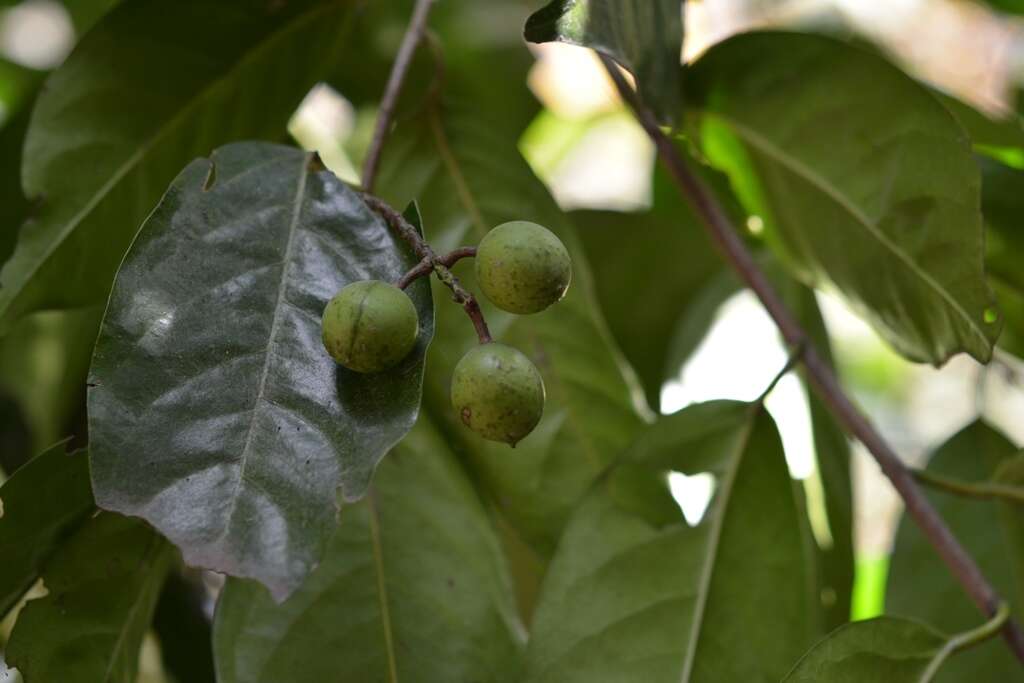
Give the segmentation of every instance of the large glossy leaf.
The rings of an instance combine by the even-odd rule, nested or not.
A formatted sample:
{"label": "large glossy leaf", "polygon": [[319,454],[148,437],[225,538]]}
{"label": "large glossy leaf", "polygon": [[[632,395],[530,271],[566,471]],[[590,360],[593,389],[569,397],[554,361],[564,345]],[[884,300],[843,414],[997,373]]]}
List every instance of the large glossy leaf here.
{"label": "large glossy leaf", "polygon": [[663,122],[672,123],[677,119],[680,98],[678,87],[683,36],[682,0],[552,0],[549,4],[531,15],[526,24],[525,36],[528,41],[539,43],[557,41],[594,49],[607,55],[633,73],[637,81],[640,95]]}
{"label": "large glossy leaf", "polygon": [[335,526],[337,493],[351,501],[364,494],[378,460],[411,428],[419,409],[424,354],[433,332],[432,302],[425,280],[408,289],[418,309],[421,327],[417,347],[397,368],[365,376],[341,368],[324,352],[319,321],[327,301],[345,284],[361,279],[395,280],[417,260],[350,188],[321,166],[315,155],[265,143],[236,143],[187,166],[141,230],[118,275],[96,347],[89,396],[92,473],[97,503],[104,508],[145,518],[181,548],[187,563],[262,581],[280,599],[296,588],[317,562]]}
{"label": "large glossy leaf", "polygon": [[58,444],[21,467],[0,488],[0,607],[0,619],[12,608],[38,577],[42,567],[65,539],[73,533],[95,508],[89,483],[88,462],[85,452],[66,453],[65,444]]}
{"label": "large glossy leaf", "polygon": [[356,681],[516,681],[523,633],[516,615],[512,589],[496,533],[469,480],[462,471],[445,437],[425,415],[382,465],[369,498],[343,510],[340,524],[322,564],[290,599],[278,606],[260,586],[243,580],[229,579],[218,606],[215,623],[215,648],[220,683]]}
{"label": "large glossy leaf", "polygon": [[743,199],[764,219],[768,233],[798,274],[810,284],[834,284],[897,350],[910,359],[938,364],[960,350],[986,362],[1001,324],[988,311],[992,303],[983,272],[983,236],[979,201],[979,178],[969,139],[955,119],[932,94],[876,54],[823,36],[769,32],[739,35],[713,47],[688,71],[688,97],[708,155],[730,171]]}
{"label": "large glossy leaf", "polygon": [[87,522],[47,563],[43,573],[47,596],[29,601],[20,613],[7,648],[8,663],[19,669],[26,683],[135,683],[141,642],[148,629],[160,589],[173,556],[173,548],[141,522],[109,513],[102,513]]}
{"label": "large glossy leaf", "polygon": [[950,639],[925,624],[911,620],[888,617],[880,617],[843,626],[815,645],[786,677],[782,683],[860,683],[868,681],[891,683],[929,683],[949,656],[953,654]]}
{"label": "large glossy leaf", "polygon": [[[427,369],[424,398],[454,440],[463,446],[477,476],[516,529],[540,552],[551,552],[571,508],[598,475],[629,443],[642,422],[638,416],[639,390],[616,351],[594,300],[592,275],[575,231],[514,147],[518,130],[505,130],[498,122],[505,119],[490,117],[486,100],[473,101],[472,89],[460,90],[456,80],[450,100],[428,99],[417,115],[400,122],[387,146],[378,188],[395,206],[418,198],[430,240],[440,252],[462,244],[474,244],[491,228],[506,221],[524,219],[541,223],[560,236],[573,259],[573,281],[564,300],[537,315],[515,316],[500,312],[482,301],[493,335],[528,354],[541,370],[548,393],[544,417],[537,429],[511,452],[507,446],[483,441],[462,427],[450,407],[449,391],[452,368],[477,340],[462,310],[446,301],[438,305],[438,338]],[[472,263],[463,263],[455,270],[466,286],[475,290]],[[450,298],[441,289],[437,297]]]}
{"label": "large glossy leaf", "polygon": [[[809,645],[817,628],[818,608],[809,545],[796,492],[789,477],[778,435],[766,411],[747,404],[717,402],[696,405],[663,419],[643,434],[629,453],[626,464],[598,482],[572,516],[544,583],[532,630],[527,660],[527,681],[593,681],[698,682],[779,680]],[[691,528],[684,522],[657,471],[712,472],[717,479],[715,497],[700,524]]]}
{"label": "large glossy leaf", "polygon": [[102,302],[131,238],[168,183],[187,162],[223,143],[244,137],[279,137],[293,108],[330,62],[332,46],[341,45],[352,1],[304,0],[284,3],[247,0],[161,2],[157,0],[129,0],[119,5],[88,33],[65,63],[50,76],[34,110],[26,142],[23,181],[28,197],[42,200],[31,221],[23,227],[15,254],[0,274],[0,321],[5,326],[23,313],[42,308],[62,308]]}
{"label": "large glossy leaf", "polygon": [[[886,600],[886,612],[923,619],[948,634],[975,627],[979,620],[978,612],[914,524],[904,516],[900,523],[891,561]],[[964,498],[948,494],[929,492],[929,497],[953,532],[978,563],[995,588],[1014,607],[1016,616],[1021,616],[1022,586],[1017,583],[1014,571],[1015,547],[1008,542],[1002,528],[998,503]],[[1016,447],[1003,436],[982,422],[975,422],[962,430],[939,448],[928,463],[928,470],[938,474],[969,481],[983,481],[992,478],[1000,466],[1009,461],[1016,452]],[[1020,676],[1020,664],[998,638],[956,657],[944,667],[937,680],[952,683],[968,680],[1011,681]]]}

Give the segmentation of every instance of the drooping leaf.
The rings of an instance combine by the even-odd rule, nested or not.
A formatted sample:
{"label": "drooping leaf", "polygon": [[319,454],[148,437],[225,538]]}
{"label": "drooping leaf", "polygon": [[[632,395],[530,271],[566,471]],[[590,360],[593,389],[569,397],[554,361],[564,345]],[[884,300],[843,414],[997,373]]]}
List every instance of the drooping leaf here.
{"label": "drooping leaf", "polygon": [[[562,238],[573,260],[573,280],[565,299],[540,314],[517,317],[497,310],[480,297],[494,338],[518,348],[532,358],[542,373],[548,395],[543,418],[537,429],[510,452],[507,446],[481,440],[463,427],[450,407],[449,390],[452,370],[462,355],[478,342],[461,308],[446,303],[437,307],[439,343],[434,346],[426,373],[424,400],[456,441],[462,444],[476,476],[523,539],[543,553],[551,552],[570,510],[598,475],[627,446],[642,423],[638,415],[639,388],[629,380],[595,302],[592,275],[575,231],[515,148],[518,130],[505,130],[489,115],[486,101],[472,100],[472,89],[447,80],[453,92],[448,100],[428,99],[418,113],[400,121],[386,148],[377,188],[397,207],[414,198],[418,199],[431,242],[439,252],[478,241],[489,229],[510,220],[530,220],[544,225]],[[476,292],[472,263],[462,262],[454,270],[466,287]],[[436,296],[448,298],[446,290],[438,288]]]}
{"label": "drooping leaf", "polygon": [[0,617],[6,615],[39,576],[41,569],[61,544],[95,509],[89,484],[88,459],[84,451],[67,453],[64,444],[58,444],[22,466],[0,487],[0,602]]}
{"label": "drooping leaf", "polygon": [[[922,619],[947,633],[959,632],[978,626],[979,613],[914,524],[904,516],[900,523],[891,560],[886,599],[886,612]],[[1002,532],[999,505],[992,501],[983,501],[928,491],[928,495],[953,533],[977,562],[993,586],[1020,617],[1024,587],[1019,585],[1014,574],[1015,550]],[[965,428],[940,447],[930,459],[927,469],[937,474],[966,481],[983,481],[991,479],[999,468],[1014,456],[1016,449],[1004,436],[979,420]],[[1013,680],[1020,675],[1020,664],[1004,644],[996,638],[950,660],[936,679],[940,682],[955,683],[966,680],[992,681]]]}
{"label": "drooping leaf", "polygon": [[630,71],[636,78],[640,95],[663,123],[673,124],[678,118],[680,97],[678,86],[683,36],[682,0],[552,0],[548,5],[534,13],[527,21],[524,34],[527,41],[540,43],[556,41],[594,49],[610,57]]}
{"label": "drooping leaf", "polygon": [[983,273],[983,236],[979,201],[979,179],[969,139],[953,116],[924,88],[877,55],[827,37],[776,32],[742,34],[714,46],[687,71],[688,99],[707,154],[730,172],[741,198],[764,220],[768,235],[800,277],[812,284],[831,282],[903,356],[939,364],[960,350],[987,362],[1000,327],[989,311],[992,302]]}
{"label": "drooping leaf", "polygon": [[239,0],[211,3],[195,0],[167,4],[158,0],[128,0],[118,5],[91,30],[63,65],[50,76],[34,110],[26,142],[23,181],[28,196],[40,202],[30,221],[22,227],[15,254],[0,273],[0,325],[7,326],[24,313],[44,308],[65,308],[101,303],[107,296],[115,271],[136,230],[168,184],[188,161],[223,143],[241,138],[279,137],[297,103],[331,61],[333,47],[344,43],[344,31],[353,1],[303,0],[287,3]]}
{"label": "drooping leaf", "polygon": [[7,661],[19,670],[27,683],[58,681],[62,683],[135,683],[141,642],[149,627],[160,589],[173,556],[172,547],[141,522],[109,513],[101,513],[88,521],[47,562],[43,574],[47,595],[28,602],[19,615],[7,649]]}
{"label": "drooping leaf", "polygon": [[881,617],[849,624],[839,628],[814,646],[785,678],[782,683],[860,683],[868,681],[883,681],[887,683],[929,683],[943,664],[952,653],[949,639],[925,623],[899,618]]}
{"label": "drooping leaf", "polygon": [[[527,682],[617,681],[676,682],[779,680],[813,639],[818,612],[808,542],[799,518],[801,513],[774,424],[762,408],[731,402],[698,404],[661,420],[642,435],[627,455],[627,463],[599,481],[573,514],[544,583],[534,622],[527,657]],[[707,513],[696,527],[686,526],[657,471],[676,470],[689,474],[712,472],[717,488]]]}
{"label": "drooping leaf", "polygon": [[432,300],[424,280],[408,288],[421,318],[417,347],[397,368],[365,376],[337,366],[321,345],[320,317],[327,302],[344,284],[363,279],[397,280],[417,260],[355,193],[319,164],[315,155],[266,143],[235,143],[187,166],[142,228],[118,274],[93,359],[89,397],[92,473],[97,503],[107,509],[145,518],[180,548],[188,564],[261,580],[279,600],[296,588],[316,564],[335,526],[337,493],[351,502],[364,494],[378,460],[413,426],[419,408],[424,356],[433,328]]}
{"label": "drooping leaf", "polygon": [[[637,213],[606,211],[575,211],[571,215],[594,273],[594,280],[599,302],[613,335],[644,386],[649,404],[656,409],[664,381],[678,372],[682,364],[669,354],[678,320],[706,289],[706,283],[723,271],[724,265],[692,210],[659,167],[655,172],[654,204],[650,210]],[[725,181],[716,185],[720,198],[731,199]]]}
{"label": "drooping leaf", "polygon": [[317,683],[328,680],[391,681],[516,681],[523,634],[515,612],[513,593],[497,536],[469,480],[462,471],[445,437],[425,415],[382,465],[370,497],[343,510],[339,527],[320,566],[291,598],[278,606],[258,584],[230,578],[222,595],[215,619],[215,645],[220,683],[261,683],[274,680]]}

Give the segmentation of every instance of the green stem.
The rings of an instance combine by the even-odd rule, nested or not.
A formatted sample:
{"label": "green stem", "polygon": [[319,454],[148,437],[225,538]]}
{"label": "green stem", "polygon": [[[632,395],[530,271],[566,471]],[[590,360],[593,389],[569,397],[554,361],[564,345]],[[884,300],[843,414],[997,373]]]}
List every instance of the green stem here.
{"label": "green stem", "polygon": [[1024,504],[1024,488],[990,482],[967,482],[957,479],[940,475],[924,469],[912,469],[912,473],[917,481],[928,486],[961,496],[985,500],[1002,499],[1018,504]]}
{"label": "green stem", "polygon": [[986,641],[999,633],[1010,618],[1010,607],[1005,603],[1001,603],[995,613],[990,620],[973,629],[951,637],[930,664],[922,676],[921,683],[927,683],[931,681],[948,658],[952,655]]}

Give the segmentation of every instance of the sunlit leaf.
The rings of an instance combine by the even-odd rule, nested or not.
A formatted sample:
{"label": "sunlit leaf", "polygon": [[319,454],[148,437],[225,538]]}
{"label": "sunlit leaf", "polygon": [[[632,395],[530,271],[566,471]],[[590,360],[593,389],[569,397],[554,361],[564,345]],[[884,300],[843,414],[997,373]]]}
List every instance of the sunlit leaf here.
{"label": "sunlit leaf", "polygon": [[369,498],[343,510],[340,525],[319,568],[294,595],[280,606],[256,583],[229,579],[216,613],[215,644],[220,683],[261,683],[278,680],[294,683],[321,683],[328,680],[377,681],[516,681],[524,633],[516,615],[512,589],[496,533],[471,484],[462,471],[444,434],[425,415],[382,465]]}
{"label": "sunlit leaf", "polygon": [[[946,633],[960,632],[977,626],[980,614],[915,524],[904,515],[897,534],[890,567],[886,603],[886,612],[923,619]],[[1020,617],[1024,587],[1019,585],[1014,572],[1015,546],[1009,542],[1001,526],[999,505],[995,502],[971,499],[946,493],[927,491],[928,495],[951,530],[981,567],[987,578]],[[1010,461],[1018,449],[1001,434],[979,420],[965,428],[940,447],[929,460],[927,468],[934,473],[970,482],[990,480],[1001,465]],[[1005,644],[996,639],[953,658],[935,680],[945,683],[959,683],[966,680],[1007,681],[1019,677],[1020,665]]]}
{"label": "sunlit leaf", "polygon": [[322,347],[320,318],[327,302],[344,284],[365,279],[397,280],[417,260],[349,187],[321,167],[315,155],[266,143],[236,143],[187,166],[141,230],[118,275],[94,355],[89,396],[92,476],[99,506],[144,518],[180,547],[188,564],[260,580],[280,599],[296,588],[317,562],[335,526],[337,494],[351,501],[364,494],[378,460],[411,428],[419,409],[424,353],[433,333],[432,301],[425,280],[408,289],[418,309],[421,327],[416,349],[394,369],[364,376],[338,367]]}
{"label": "sunlit leaf", "polygon": [[173,548],[141,522],[109,513],[102,513],[88,521],[47,562],[42,575],[48,595],[28,602],[19,615],[7,649],[7,661],[22,673],[27,683],[58,681],[62,683],[136,683],[140,645],[148,629],[160,589],[173,556]]}
{"label": "sunlit leaf", "polygon": [[682,0],[552,0],[549,4],[531,15],[526,24],[525,36],[528,41],[539,43],[555,41],[591,48],[609,56],[631,72],[636,78],[641,96],[663,123],[674,123],[679,115],[679,79],[683,32]]}
{"label": "sunlit leaf", "polygon": [[0,607],[0,618],[11,609],[39,576],[42,567],[60,545],[95,509],[89,484],[88,459],[83,450],[68,454],[64,444],[58,444],[30,461],[15,472],[0,488]]}
{"label": "sunlit leaf", "polygon": [[741,198],[763,219],[770,241],[781,249],[795,272],[810,284],[833,284],[904,357],[939,364],[960,350],[987,362],[1000,327],[984,277],[982,223],[979,208],[979,178],[969,139],[957,121],[932,94],[876,54],[827,37],[789,33],[747,33],[715,45],[687,71],[687,98],[707,154],[730,172]]}
{"label": "sunlit leaf", "polygon": [[287,3],[246,0],[161,2],[157,0],[127,0],[103,18],[49,78],[35,108],[26,141],[23,180],[28,197],[40,202],[31,220],[22,228],[15,254],[0,273],[0,324],[7,326],[22,314],[43,308],[64,308],[101,303],[108,293],[114,273],[135,232],[171,180],[186,163],[225,142],[248,137],[279,137],[296,104],[330,63],[332,46],[341,45],[352,1],[302,0]]}
{"label": "sunlit leaf", "polygon": [[[626,464],[599,481],[573,514],[544,583],[531,634],[526,681],[591,681],[700,682],[779,680],[812,641],[818,617],[809,550],[799,504],[775,427],[762,408],[732,402],[698,404],[663,419],[644,433],[629,453]],[[652,471],[678,470],[686,474],[713,472],[717,489],[707,512],[695,528],[683,522],[663,480]]]}

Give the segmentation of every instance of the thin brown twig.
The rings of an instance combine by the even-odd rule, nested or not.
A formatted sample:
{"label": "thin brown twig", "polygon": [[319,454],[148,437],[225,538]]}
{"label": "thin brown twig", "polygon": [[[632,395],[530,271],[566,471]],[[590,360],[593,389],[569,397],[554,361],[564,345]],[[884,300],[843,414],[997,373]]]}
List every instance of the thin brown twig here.
{"label": "thin brown twig", "polygon": [[[760,300],[787,342],[792,345],[806,344],[802,358],[813,388],[838,422],[871,453],[905,503],[908,512],[977,607],[988,616],[996,615],[1002,601],[974,560],[960,544],[916,484],[914,477],[892,448],[847,396],[833,370],[809,341],[807,335],[757,264],[715,196],[691,170],[674,144],[661,129],[653,116],[638,99],[614,62],[598,53],[620,94],[654,143],[662,162],[673,177],[681,192],[692,206],[725,259]],[[1014,620],[1010,619],[1002,626],[1002,634],[1015,655],[1024,663],[1024,635]]]}
{"label": "thin brown twig", "polygon": [[416,271],[426,263],[431,264],[431,269],[452,292],[454,301],[462,306],[475,328],[480,343],[487,343],[493,340],[479,305],[472,293],[465,289],[446,263],[445,259],[451,259],[453,263],[466,256],[469,247],[456,250],[442,257],[438,257],[427,242],[422,238],[418,232],[402,215],[381,199],[365,192],[360,194],[365,203],[375,212],[410,246],[421,261],[411,272]]}
{"label": "thin brown twig", "polygon": [[[399,289],[405,289],[415,280],[429,275],[434,269],[434,264],[428,259],[424,259],[399,279],[395,284]],[[459,261],[465,258],[475,257],[476,253],[476,248],[467,246],[456,249],[444,255],[437,257],[437,262],[450,269]]]}
{"label": "thin brown twig", "polygon": [[362,185],[367,192],[372,192],[376,178],[384,143],[390,129],[398,99],[418,44],[422,39],[426,26],[428,16],[435,0],[417,0],[409,24],[398,52],[383,94],[369,149],[363,166]]}

